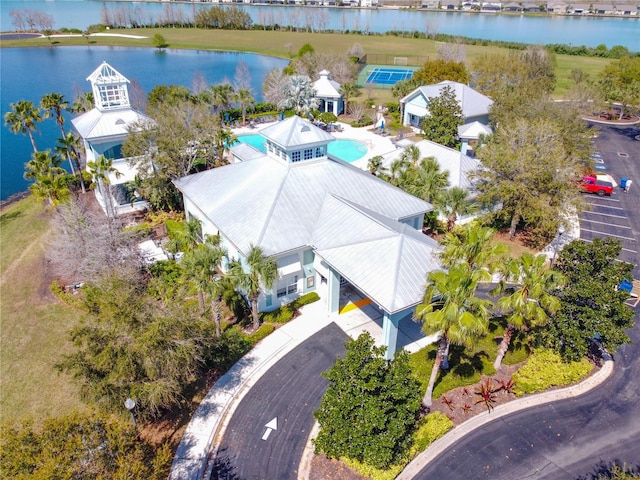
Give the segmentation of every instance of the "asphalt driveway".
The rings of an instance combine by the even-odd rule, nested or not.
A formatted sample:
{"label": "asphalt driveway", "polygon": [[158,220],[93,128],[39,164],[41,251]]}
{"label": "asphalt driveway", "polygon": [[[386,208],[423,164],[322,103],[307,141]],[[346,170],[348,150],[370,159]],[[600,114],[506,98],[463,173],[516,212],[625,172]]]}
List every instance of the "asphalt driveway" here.
{"label": "asphalt driveway", "polygon": [[212,480],[246,480],[297,479],[297,471],[303,451],[314,422],[313,411],[317,409],[329,382],[320,375],[335,363],[338,356],[344,356],[345,350],[344,344],[349,337],[334,322],[302,343],[269,369],[242,399],[229,422],[217,453]]}

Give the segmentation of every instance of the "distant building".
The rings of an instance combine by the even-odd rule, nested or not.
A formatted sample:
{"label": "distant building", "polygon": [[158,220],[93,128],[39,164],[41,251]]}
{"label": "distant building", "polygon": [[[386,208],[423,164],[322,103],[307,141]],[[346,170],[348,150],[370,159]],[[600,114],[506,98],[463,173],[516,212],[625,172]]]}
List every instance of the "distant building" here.
{"label": "distant building", "polygon": [[[148,206],[146,201],[140,197],[134,186],[137,169],[131,166],[128,158],[123,157],[122,146],[129,134],[128,127],[137,122],[150,121],[149,117],[131,108],[127,85],[130,81],[107,63],[103,62],[86,80],[91,83],[95,106],[92,110],[82,114],[72,120],[73,126],[83,140],[87,163],[95,161],[102,156],[110,160],[115,171],[108,174],[108,182],[103,188],[95,190],[96,198],[107,215],[119,215],[146,209]],[[108,197],[103,199],[102,191]]]}
{"label": "distant building", "polygon": [[449,81],[444,81],[434,85],[422,86],[400,99],[400,104],[402,124],[408,126],[419,128],[423,118],[429,114],[429,98],[440,96],[442,88],[449,85],[453,90],[456,98],[462,109],[462,112],[465,120],[465,124],[477,121],[485,125],[489,123],[489,110],[493,102],[490,98],[461,83]]}
{"label": "distant building", "polygon": [[315,92],[315,97],[318,104],[318,110],[321,112],[331,112],[337,116],[343,113],[344,107],[343,96],[340,92],[341,85],[330,78],[330,71],[324,70],[319,73],[319,79],[312,84],[312,87]]}

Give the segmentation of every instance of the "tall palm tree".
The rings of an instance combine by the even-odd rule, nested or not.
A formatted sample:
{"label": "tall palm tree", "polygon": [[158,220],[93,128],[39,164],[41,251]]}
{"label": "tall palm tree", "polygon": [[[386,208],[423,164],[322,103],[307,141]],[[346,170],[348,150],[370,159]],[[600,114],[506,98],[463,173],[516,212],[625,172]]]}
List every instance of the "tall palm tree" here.
{"label": "tall palm tree", "polygon": [[216,326],[216,334],[218,337],[221,333],[220,322],[221,318],[220,303],[224,288],[220,271],[222,261],[227,254],[226,250],[220,246],[220,238],[217,236],[209,236],[206,242],[185,253],[180,263],[180,266],[186,279],[191,282],[196,286],[198,293],[198,297],[201,313],[205,312],[205,293],[210,296],[212,316]]}
{"label": "tall palm tree", "polygon": [[233,261],[228,272],[236,285],[245,290],[250,299],[254,330],[258,330],[259,324],[258,299],[263,287],[269,289],[272,287],[278,275],[276,261],[274,257],[268,257],[263,254],[263,250],[260,247],[251,245],[245,261],[248,271],[245,270],[242,264],[238,261]]}
{"label": "tall palm tree", "polygon": [[237,136],[229,128],[225,128],[221,125],[218,129],[215,129],[213,133],[214,137],[214,141],[217,158],[215,167],[224,164],[224,159],[226,151],[235,143],[237,142]]}
{"label": "tall palm tree", "polygon": [[241,110],[242,114],[242,124],[244,125],[246,122],[246,115],[247,107],[254,104],[255,100],[251,93],[249,89],[245,88],[241,88],[234,94],[232,98],[236,103],[240,105]]}
{"label": "tall palm tree", "polygon": [[113,173],[118,179],[122,174],[112,165],[113,161],[102,155],[97,159],[87,163],[89,171],[97,183],[100,193],[105,203],[105,207],[107,211],[107,216],[110,217],[115,216],[110,187],[110,174]]}
{"label": "tall palm tree", "polygon": [[86,193],[86,189],[82,173],[82,170],[80,158],[80,154],[82,147],[80,137],[76,136],[73,132],[69,132],[63,137],[58,139],[58,144],[55,148],[56,152],[64,155],[68,158],[71,165],[72,165],[71,170],[73,174],[74,170],[73,164],[75,166],[75,171],[79,177],[82,193]]}
{"label": "tall palm tree", "polygon": [[344,113],[349,114],[348,107],[348,103],[350,99],[359,95],[360,91],[353,82],[348,82],[350,83],[345,83],[341,85],[339,93],[343,94],[344,102]]}
{"label": "tall palm tree", "polygon": [[210,96],[213,106],[214,110],[220,114],[221,120],[223,116],[223,112],[229,109],[231,104],[231,98],[234,91],[233,87],[228,83],[222,83],[217,85],[213,85],[209,87],[210,92]]}
{"label": "tall palm tree", "polygon": [[4,114],[4,120],[5,124],[13,134],[25,134],[29,137],[34,153],[38,151],[33,134],[36,129],[36,124],[43,120],[40,109],[34,105],[31,101],[21,101],[10,104],[12,110]]}
{"label": "tall palm tree", "polygon": [[445,248],[439,257],[444,267],[450,267],[460,263],[464,263],[475,269],[487,268],[489,271],[493,271],[496,265],[502,262],[505,255],[509,253],[508,247],[504,244],[500,242],[494,242],[495,230],[483,226],[476,222],[473,222],[465,225],[463,231],[459,233],[450,232],[445,235],[441,242]]}
{"label": "tall palm tree", "polygon": [[41,98],[40,105],[44,112],[44,118],[54,117],[54,118],[60,129],[63,139],[66,135],[64,125],[65,119],[63,115],[63,110],[69,109],[69,103],[64,98],[63,94],[52,92],[52,93],[45,95]]}
{"label": "tall palm tree", "polygon": [[447,217],[447,231],[452,232],[459,215],[464,215],[473,213],[478,210],[478,204],[470,199],[468,191],[460,187],[454,186],[447,190],[443,191],[437,200],[436,203],[437,208]]}
{"label": "tall palm tree", "polygon": [[85,113],[94,108],[94,97],[92,92],[79,92],[76,97],[73,103],[69,109],[70,112],[75,113]]}
{"label": "tall palm tree", "polygon": [[487,332],[492,302],[475,297],[475,292],[479,282],[490,278],[489,273],[483,270],[473,269],[467,264],[457,264],[446,271],[434,271],[429,273],[422,304],[416,307],[415,318],[423,322],[422,331],[426,334],[439,334],[437,351],[428,386],[422,401],[423,405],[430,407],[432,403],[433,390],[441,364],[446,362],[446,357],[451,344],[469,346],[481,335]]}
{"label": "tall palm tree", "polygon": [[[545,326],[550,314],[555,314],[561,307],[560,299],[551,292],[565,284],[565,278],[560,272],[548,268],[546,256],[523,253],[519,258],[506,262],[503,271],[504,275],[503,279],[492,293],[499,294],[508,294],[498,300],[497,305],[503,311],[508,312],[507,325],[501,342],[499,346],[494,366],[496,370],[500,370],[502,361],[509,347],[512,337],[516,330],[527,332],[533,327]],[[508,282],[515,283],[510,286]]]}
{"label": "tall palm tree", "polygon": [[61,167],[62,158],[58,155],[51,155],[50,151],[33,152],[31,159],[25,163],[25,172],[23,176],[27,180],[36,181],[39,176],[47,175],[49,170],[53,168],[57,170],[65,171]]}

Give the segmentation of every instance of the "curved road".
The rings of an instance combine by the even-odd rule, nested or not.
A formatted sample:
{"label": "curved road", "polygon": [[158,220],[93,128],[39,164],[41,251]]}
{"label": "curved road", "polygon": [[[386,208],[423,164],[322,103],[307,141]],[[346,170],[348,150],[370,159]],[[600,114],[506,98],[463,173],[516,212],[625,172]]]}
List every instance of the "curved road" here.
{"label": "curved road", "polygon": [[[297,471],[304,448],[314,423],[312,412],[317,409],[328,383],[320,374],[334,365],[338,356],[344,356],[347,336],[334,322],[302,343],[274,365],[251,389],[240,402],[229,423],[217,452],[212,480],[238,480],[297,479]],[[267,426],[275,418],[277,428],[267,433]]]}
{"label": "curved road", "polygon": [[[553,403],[516,413],[486,425],[463,438],[423,469],[413,478],[418,480],[445,479],[556,479],[560,480],[591,479],[599,470],[615,461],[640,468],[640,327],[637,323],[635,329],[630,333],[633,343],[622,347],[614,356],[615,364],[613,375],[599,387],[575,399]],[[605,170],[619,181],[622,176],[633,178],[635,183],[640,183],[640,145],[638,128],[623,128],[601,127],[601,133],[594,145],[603,154]],[[640,230],[640,187],[624,194],[618,189],[612,200],[620,202],[620,210],[628,220],[630,227],[628,237],[635,239],[635,243],[625,240],[623,244],[626,248],[621,257],[636,264],[633,275],[639,279],[637,242]],[[608,220],[604,218],[598,221],[599,237],[606,233]],[[587,219],[584,239],[593,238],[592,228]],[[586,220],[581,218],[582,226]]]}

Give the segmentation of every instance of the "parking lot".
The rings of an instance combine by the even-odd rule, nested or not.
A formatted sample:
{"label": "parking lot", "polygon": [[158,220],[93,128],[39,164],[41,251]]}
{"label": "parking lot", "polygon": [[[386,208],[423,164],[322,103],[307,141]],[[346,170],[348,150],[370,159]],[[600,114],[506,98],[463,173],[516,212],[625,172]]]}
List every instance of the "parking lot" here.
{"label": "parking lot", "polygon": [[[595,238],[611,237],[620,240],[622,248],[619,259],[634,264],[634,278],[640,279],[639,252],[638,242],[640,229],[640,140],[640,129],[627,127],[619,128],[608,126],[597,126],[601,133],[594,140],[594,160],[597,174],[609,174],[617,184],[612,195],[600,197],[593,194],[585,194],[584,200],[591,210],[585,210],[580,216],[581,239],[591,241]],[[620,186],[623,178],[634,180],[627,193]]]}

